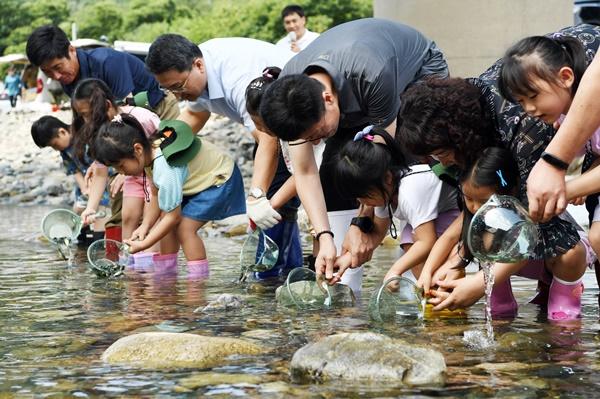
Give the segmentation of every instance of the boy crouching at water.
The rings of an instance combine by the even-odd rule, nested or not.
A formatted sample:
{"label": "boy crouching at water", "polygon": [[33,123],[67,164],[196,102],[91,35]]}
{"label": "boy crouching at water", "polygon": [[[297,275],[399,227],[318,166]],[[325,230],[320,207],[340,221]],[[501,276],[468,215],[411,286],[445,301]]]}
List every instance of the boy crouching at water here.
{"label": "boy crouching at water", "polygon": [[[84,176],[92,161],[87,159],[83,163],[75,156],[72,144],[72,136],[69,125],[57,118],[52,116],[43,116],[37,120],[32,124],[31,131],[32,138],[34,142],[39,148],[50,147],[60,152],[67,175],[73,175],[76,181],[75,190],[75,201],[73,207],[75,213],[80,214],[86,207],[88,192],[88,188],[85,182]],[[94,220],[92,227],[97,236],[92,239],[98,239],[103,238],[105,224],[107,217]],[[107,206],[109,202],[108,192],[106,190],[102,196],[101,206]]]}

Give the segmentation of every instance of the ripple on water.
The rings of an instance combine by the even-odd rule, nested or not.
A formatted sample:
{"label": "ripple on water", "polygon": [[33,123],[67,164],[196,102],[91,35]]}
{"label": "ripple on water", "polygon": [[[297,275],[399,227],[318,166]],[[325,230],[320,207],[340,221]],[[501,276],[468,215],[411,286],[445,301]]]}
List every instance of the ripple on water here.
{"label": "ripple on water", "polygon": [[[520,306],[518,318],[511,321],[493,321],[498,347],[480,350],[465,347],[463,337],[471,331],[479,331],[484,322],[482,305],[478,304],[464,313],[427,315],[424,321],[413,325],[371,324],[366,312],[367,300],[399,253],[396,247],[381,247],[365,270],[364,292],[356,308],[319,311],[293,311],[278,308],[274,301],[274,290],[282,281],[265,284],[252,283],[241,286],[234,283],[239,274],[239,250],[243,240],[212,237],[205,240],[211,261],[211,277],[205,281],[189,280],[184,265],[173,276],[135,270],[120,279],[101,280],[86,268],[84,251],[77,251],[74,267],[67,267],[53,248],[35,238],[41,217],[50,209],[45,207],[18,208],[0,207],[0,356],[3,366],[0,372],[0,391],[28,397],[57,396],[79,397],[118,396],[242,396],[279,395],[283,397],[326,396],[348,396],[349,391],[371,396],[493,396],[498,388],[508,396],[545,396],[569,392],[574,396],[594,396],[600,383],[597,364],[598,322],[598,292],[593,274],[586,274],[583,298],[583,320],[579,323],[557,325],[548,323],[536,305],[525,305],[534,292],[535,283],[521,279],[513,279],[513,287]],[[416,344],[429,346],[442,352],[449,367],[447,384],[444,388],[393,389],[332,382],[323,385],[299,386],[288,383],[288,362],[295,351],[304,344],[337,332],[374,330]],[[152,331],[185,331],[207,335],[242,337],[263,342],[272,349],[269,353],[234,364],[209,370],[185,370],[153,371],[103,364],[99,357],[109,345],[124,335],[143,330]],[[242,296],[245,306],[230,311],[207,314],[193,312],[224,293]],[[203,373],[218,374],[213,386],[188,379]],[[221,374],[248,376],[247,381],[217,380]],[[197,385],[186,388],[178,383],[183,380]]]}

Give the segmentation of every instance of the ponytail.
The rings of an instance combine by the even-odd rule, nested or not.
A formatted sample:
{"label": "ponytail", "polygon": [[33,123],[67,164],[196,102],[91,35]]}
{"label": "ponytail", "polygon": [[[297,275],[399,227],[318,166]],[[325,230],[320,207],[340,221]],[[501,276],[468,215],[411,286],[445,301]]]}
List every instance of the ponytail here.
{"label": "ponytail", "polygon": [[261,76],[253,79],[247,87],[245,92],[246,108],[249,114],[255,116],[259,114],[259,110],[263,95],[269,85],[279,77],[281,70],[279,67],[267,67],[262,72]]}
{"label": "ponytail", "polygon": [[73,116],[72,131],[74,142],[74,149],[76,157],[83,161],[86,155],[93,156],[92,151],[87,155],[87,149],[92,146],[96,135],[99,129],[108,119],[107,115],[110,107],[118,108],[115,98],[109,87],[102,80],[91,78],[82,80],[76,87],[73,93],[72,102],[87,101],[89,105],[90,118],[89,122],[85,122],[83,117],[73,106]]}
{"label": "ponytail", "polygon": [[[397,141],[383,129],[369,126],[356,134],[354,140],[346,143],[335,157],[333,174],[336,187],[340,194],[347,198],[365,198],[379,191],[388,202],[390,198],[386,189],[386,178],[388,172],[392,174],[394,192],[397,188],[400,180],[404,175],[408,168],[402,149]],[[381,137],[386,144],[378,143],[373,141],[376,136]]]}
{"label": "ponytail", "polygon": [[[545,36],[531,36],[521,40],[508,49],[503,58],[498,81],[500,95],[515,103],[517,97],[526,96],[533,92],[537,92],[538,88],[531,82],[531,76],[535,76],[547,82],[556,82],[558,70],[563,67],[570,67],[574,74],[574,81],[570,94],[575,95],[580,81],[587,67],[585,48],[578,39],[567,36],[557,36],[553,38]],[[538,59],[530,58],[535,55]]]}

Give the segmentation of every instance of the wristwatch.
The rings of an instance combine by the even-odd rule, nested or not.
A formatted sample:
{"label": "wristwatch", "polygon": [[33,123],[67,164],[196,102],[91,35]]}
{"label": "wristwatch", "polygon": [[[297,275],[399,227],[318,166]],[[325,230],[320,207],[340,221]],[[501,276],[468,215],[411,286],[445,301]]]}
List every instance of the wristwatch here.
{"label": "wristwatch", "polygon": [[373,230],[374,226],[374,224],[373,220],[369,217],[364,216],[362,217],[353,217],[350,224],[356,226],[364,233],[369,233]]}
{"label": "wristwatch", "polygon": [[260,188],[258,187],[251,187],[249,191],[249,196],[254,197],[252,198],[258,199],[266,196],[265,192]]}
{"label": "wristwatch", "polygon": [[542,159],[549,164],[561,170],[567,170],[569,166],[569,164],[550,153],[544,151],[541,156]]}

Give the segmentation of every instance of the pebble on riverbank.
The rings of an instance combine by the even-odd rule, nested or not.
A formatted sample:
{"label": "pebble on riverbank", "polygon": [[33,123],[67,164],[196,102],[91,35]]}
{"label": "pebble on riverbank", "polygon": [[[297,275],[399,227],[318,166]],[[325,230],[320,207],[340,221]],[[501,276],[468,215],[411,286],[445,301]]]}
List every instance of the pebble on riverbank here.
{"label": "pebble on riverbank", "polygon": [[[0,112],[0,126],[3,133],[0,137],[0,204],[33,205],[48,205],[70,209],[74,199],[72,195],[75,183],[73,177],[66,175],[59,152],[48,147],[40,149],[33,142],[30,131],[32,123],[43,115],[50,114],[70,124],[72,116],[71,111],[60,111],[51,113],[48,108],[31,106],[22,108],[18,111],[7,113]],[[255,141],[242,125],[236,124],[223,117],[213,115],[202,130],[201,136],[213,143],[232,157],[240,168],[246,185],[249,185],[252,172],[252,152]],[[228,232],[232,235],[239,234],[237,226],[247,224],[246,216],[211,225],[218,232]]]}

